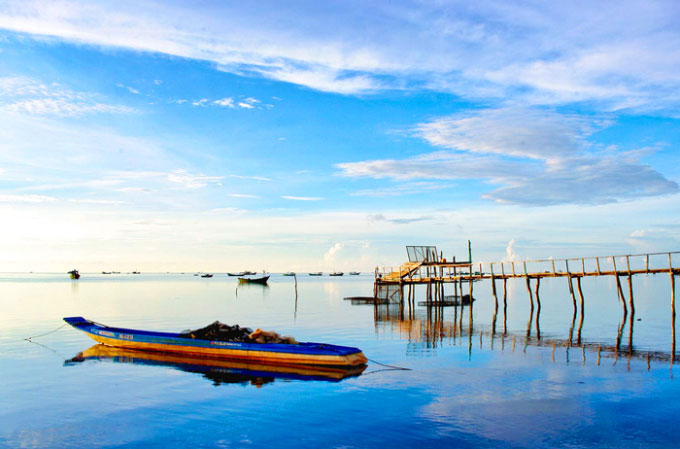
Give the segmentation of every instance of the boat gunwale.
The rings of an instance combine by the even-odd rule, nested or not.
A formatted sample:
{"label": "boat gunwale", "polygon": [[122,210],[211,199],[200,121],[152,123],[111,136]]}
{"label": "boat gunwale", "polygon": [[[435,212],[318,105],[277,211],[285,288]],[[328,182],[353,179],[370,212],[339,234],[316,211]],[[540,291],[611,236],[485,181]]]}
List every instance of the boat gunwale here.
{"label": "boat gunwale", "polygon": [[[96,330],[114,333],[149,337],[151,341],[135,340],[139,343],[155,343],[179,346],[202,348],[215,348],[234,349],[257,352],[273,352],[305,355],[334,356],[347,356],[363,352],[359,348],[312,342],[301,342],[297,344],[267,343],[250,343],[214,340],[198,339],[180,337],[180,333],[174,333],[114,327],[94,322],[81,317],[68,317],[63,319],[73,327],[86,333],[101,336]],[[121,341],[131,341],[119,336],[102,335],[108,338]]]}

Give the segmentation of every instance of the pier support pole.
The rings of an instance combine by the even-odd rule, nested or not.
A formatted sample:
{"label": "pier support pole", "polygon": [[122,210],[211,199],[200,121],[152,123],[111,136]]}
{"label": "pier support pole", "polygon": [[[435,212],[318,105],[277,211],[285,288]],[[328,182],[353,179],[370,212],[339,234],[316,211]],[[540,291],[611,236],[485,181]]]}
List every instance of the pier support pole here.
{"label": "pier support pole", "polygon": [[492,322],[492,344],[493,342],[493,335],[495,335],[496,326],[496,322],[498,309],[498,300],[494,275],[492,274],[491,276],[491,280],[492,294],[494,298],[494,304],[495,304]]}
{"label": "pier support pole", "polygon": [[574,317],[576,316],[577,312],[577,308],[576,299],[573,286],[572,279],[572,277],[569,273],[568,276],[569,291],[572,298],[573,308],[574,309],[573,313]]}
{"label": "pier support pole", "polygon": [[537,306],[536,321],[535,323],[536,327],[536,335],[538,340],[540,340],[541,336],[540,335],[540,326],[539,322],[541,309],[541,305],[539,293],[540,281],[540,277],[536,279],[536,285],[535,290]]}
{"label": "pier support pole", "polygon": [[530,316],[529,320],[527,324],[527,334],[526,332],[527,339],[530,337],[531,333],[531,325],[533,320],[534,306],[533,295],[531,290],[530,279],[527,275],[526,280],[526,285],[529,296],[530,302]]}
{"label": "pier support pole", "polygon": [[671,361],[671,366],[673,365],[675,357],[676,345],[676,327],[675,323],[676,319],[675,296],[675,282],[674,273],[671,266],[670,276],[671,284],[671,314],[672,336]]}
{"label": "pier support pole", "polygon": [[503,334],[506,335],[507,333],[507,279],[504,278],[503,281]]}
{"label": "pier support pole", "polygon": [[580,302],[580,316],[579,325],[577,333],[577,344],[581,345],[581,334],[584,318],[584,298],[581,287],[581,277],[577,277],[577,289],[579,294]]}

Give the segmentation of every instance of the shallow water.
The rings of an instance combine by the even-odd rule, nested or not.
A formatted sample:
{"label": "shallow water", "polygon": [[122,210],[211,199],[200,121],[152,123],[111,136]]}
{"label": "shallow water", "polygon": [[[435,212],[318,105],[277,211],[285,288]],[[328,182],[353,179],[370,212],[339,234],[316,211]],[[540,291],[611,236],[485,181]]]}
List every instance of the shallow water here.
{"label": "shallow water", "polygon": [[[573,308],[565,279],[546,280],[541,283],[541,312],[538,330],[524,282],[508,282],[507,317],[503,317],[502,286],[499,282],[500,302],[494,326],[494,305],[489,282],[475,283],[472,327],[467,309],[434,310],[351,304],[342,298],[372,293],[372,276],[329,278],[298,277],[296,301],[294,278],[272,275],[269,287],[241,286],[223,274],[206,280],[188,274],[95,275],[86,273],[76,282],[61,274],[0,274],[0,398],[0,446],[9,448],[124,447],[358,447],[543,447],[679,447],[680,440],[673,426],[680,410],[677,366],[670,366],[671,326],[669,314],[670,291],[668,275],[634,278],[636,313],[631,334],[629,319],[620,332],[622,315],[613,279],[584,279],[585,313],[578,346],[578,318],[572,331]],[[77,315],[119,327],[172,331],[199,327],[216,320],[278,331],[304,341],[319,341],[360,347],[371,361],[362,375],[341,379],[302,373],[245,372],[239,366],[203,368],[194,363],[125,354],[64,363],[95,343],[84,334],[67,326],[27,343],[23,338],[49,332],[62,325],[61,317]],[[375,362],[405,367],[411,370],[390,370]],[[421,289],[417,301],[425,300]]]}

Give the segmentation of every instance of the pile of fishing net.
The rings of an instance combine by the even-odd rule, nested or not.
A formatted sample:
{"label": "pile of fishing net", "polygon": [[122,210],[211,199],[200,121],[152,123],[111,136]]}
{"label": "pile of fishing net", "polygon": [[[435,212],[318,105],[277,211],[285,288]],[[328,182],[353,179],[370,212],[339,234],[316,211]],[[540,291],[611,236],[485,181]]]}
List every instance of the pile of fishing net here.
{"label": "pile of fishing net", "polygon": [[288,336],[282,336],[275,332],[271,331],[264,331],[258,328],[254,331],[246,327],[241,327],[237,324],[232,326],[216,321],[213,323],[200,329],[192,330],[187,330],[180,333],[179,337],[184,338],[219,341],[225,341],[249,343],[270,343],[293,344],[299,344],[295,338]]}

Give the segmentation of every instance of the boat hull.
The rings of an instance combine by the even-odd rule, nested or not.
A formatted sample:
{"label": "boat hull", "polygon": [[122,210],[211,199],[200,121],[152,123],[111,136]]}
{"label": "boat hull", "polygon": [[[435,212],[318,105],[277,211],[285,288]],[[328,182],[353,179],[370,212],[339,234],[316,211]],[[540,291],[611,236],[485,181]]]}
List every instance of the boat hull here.
{"label": "boat hull", "polygon": [[180,354],[193,356],[241,360],[267,364],[335,366],[357,366],[367,363],[367,359],[358,348],[340,346],[317,343],[301,343],[296,345],[282,344],[262,344],[192,339],[179,337],[179,334],[136,330],[110,327],[95,323],[80,317],[71,317],[63,319],[75,328],[84,332],[95,341],[110,346],[129,349]]}

